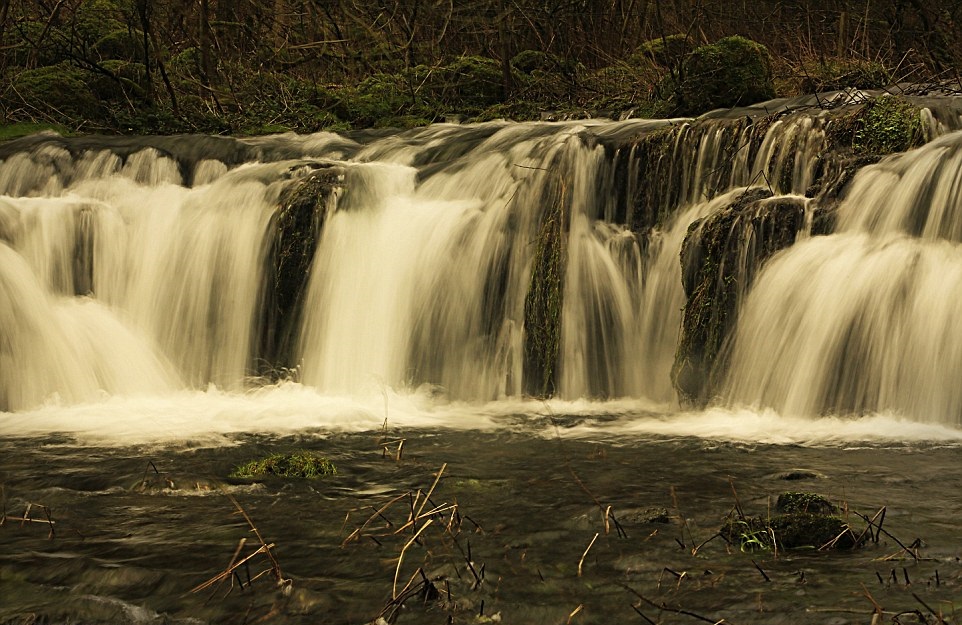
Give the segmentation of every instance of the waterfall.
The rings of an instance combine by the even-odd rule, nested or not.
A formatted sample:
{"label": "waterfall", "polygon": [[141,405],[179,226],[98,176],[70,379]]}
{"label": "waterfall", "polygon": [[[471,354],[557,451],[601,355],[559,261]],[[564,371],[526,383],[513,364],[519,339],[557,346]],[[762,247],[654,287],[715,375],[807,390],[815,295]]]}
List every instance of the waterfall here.
{"label": "waterfall", "polygon": [[[242,393],[281,381],[331,397],[419,391],[435,400],[483,402],[524,397],[601,400],[639,397],[667,407],[677,402],[672,376],[681,348],[688,273],[679,260],[684,242],[712,219],[730,231],[734,267],[713,268],[736,282],[732,306],[742,310],[724,353],[732,368],[720,387],[726,404],[757,404],[796,414],[893,411],[956,424],[960,406],[949,381],[960,365],[949,328],[962,221],[957,192],[961,139],[955,133],[862,170],[848,186],[833,236],[804,236],[756,272],[755,247],[768,254],[796,240],[796,224],[811,218],[812,189],[843,167],[832,161],[831,112],[815,109],[762,117],[609,122],[442,124],[404,132],[292,135],[244,139],[204,137],[68,138],[46,135],[0,145],[0,364],[0,411],[22,411],[46,403],[82,403],[113,396],[161,395],[187,391]],[[952,118],[928,113],[929,133],[949,130]],[[781,216],[766,227],[769,208]],[[763,241],[768,226],[775,242]]]}
{"label": "waterfall", "polygon": [[734,333],[731,367],[723,394],[728,402],[769,406],[786,415],[848,414],[891,412],[932,423],[962,424],[962,392],[957,382],[962,372],[962,343],[956,330],[962,284],[962,228],[960,196],[962,133],[955,132],[910,152],[890,157],[859,172],[838,209],[838,229],[835,235],[812,237],[779,254],[765,268],[748,297]]}

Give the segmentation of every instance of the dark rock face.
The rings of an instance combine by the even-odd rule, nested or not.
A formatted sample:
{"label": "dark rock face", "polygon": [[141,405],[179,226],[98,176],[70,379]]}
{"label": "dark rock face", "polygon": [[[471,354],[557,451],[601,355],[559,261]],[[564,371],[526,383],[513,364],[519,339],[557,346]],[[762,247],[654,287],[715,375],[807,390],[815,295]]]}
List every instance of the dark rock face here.
{"label": "dark rock face", "polygon": [[759,268],[776,252],[793,244],[805,223],[805,199],[795,196],[772,196],[769,190],[754,188],[739,194],[729,208],[694,223],[690,228],[682,250],[682,277],[687,300],[683,315],[683,325],[671,377],[682,402],[702,406],[712,397],[719,374],[724,370],[726,345],[735,321],[740,299],[746,292]]}
{"label": "dark rock face", "polygon": [[523,372],[525,393],[533,397],[544,398],[553,396],[557,389],[557,375],[561,337],[561,316],[563,305],[569,222],[568,217],[568,202],[563,189],[558,189],[557,196],[550,198],[549,208],[543,214],[531,275],[530,287],[525,300],[524,315],[524,359]]}
{"label": "dark rock face", "polygon": [[297,180],[282,193],[279,208],[272,219],[270,230],[272,234],[265,273],[261,338],[258,362],[267,369],[261,374],[274,375],[280,368],[293,366],[293,332],[297,326],[315,252],[330,200],[339,193],[343,183],[343,170],[339,167],[327,164],[311,163],[314,170],[305,177]]}

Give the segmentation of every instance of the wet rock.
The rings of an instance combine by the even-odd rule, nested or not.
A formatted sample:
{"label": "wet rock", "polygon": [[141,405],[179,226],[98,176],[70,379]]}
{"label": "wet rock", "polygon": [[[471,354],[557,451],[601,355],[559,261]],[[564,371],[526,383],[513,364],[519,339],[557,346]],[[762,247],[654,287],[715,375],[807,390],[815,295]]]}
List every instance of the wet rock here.
{"label": "wet rock", "polygon": [[291,172],[298,176],[281,196],[279,208],[272,219],[271,228],[273,235],[267,259],[260,346],[258,361],[264,369],[260,373],[275,378],[279,372],[293,367],[293,333],[298,323],[302,301],[305,296],[312,263],[329,204],[341,192],[344,179],[343,167],[325,163],[309,163],[309,172],[305,176],[303,171]]}
{"label": "wet rock", "polygon": [[805,224],[806,199],[798,196],[773,196],[767,189],[751,188],[737,196],[728,208],[692,224],[682,248],[683,285],[687,297],[680,339],[672,371],[672,379],[681,400],[692,405],[704,405],[714,394],[725,369],[726,357],[725,349],[734,325],[740,301],[747,292],[757,272],[774,253],[793,244]]}
{"label": "wet rock", "polygon": [[557,384],[556,377],[561,337],[561,316],[563,305],[565,274],[567,262],[568,219],[569,201],[562,188],[558,188],[555,196],[550,198],[547,209],[542,218],[524,310],[524,391],[530,396],[544,398],[554,396]]}

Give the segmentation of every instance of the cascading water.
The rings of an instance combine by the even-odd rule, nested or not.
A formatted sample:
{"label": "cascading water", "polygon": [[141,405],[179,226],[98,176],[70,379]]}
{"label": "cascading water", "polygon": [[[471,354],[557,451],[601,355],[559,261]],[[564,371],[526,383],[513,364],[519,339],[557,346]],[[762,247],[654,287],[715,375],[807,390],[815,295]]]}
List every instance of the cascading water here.
{"label": "cascading water", "polygon": [[[263,385],[261,374],[290,379],[330,396],[428,389],[431,396],[482,402],[535,395],[569,399],[643,398],[666,406],[675,400],[670,376],[684,303],[679,252],[691,224],[730,205],[729,189],[753,185],[800,195],[812,184],[826,139],[827,115],[817,111],[758,122],[741,118],[678,123],[659,121],[444,125],[389,136],[283,135],[249,140],[152,138],[141,143],[39,138],[7,153],[0,167],[0,237],[11,260],[0,267],[11,302],[5,314],[4,410],[23,410],[51,401],[77,403],[104,395],[166,394],[178,389],[240,391]],[[835,410],[911,409],[916,404],[868,398],[885,377],[880,374],[827,385],[803,401],[778,399],[804,392],[770,390],[779,369],[748,352],[746,334],[757,334],[757,350],[773,357],[782,338],[762,337],[762,320],[755,330],[740,329],[727,394],[730,401],[759,402],[806,414]],[[849,207],[877,203],[865,194],[924,196],[913,171],[937,166],[954,172],[955,144],[945,140],[863,172],[839,212],[842,230],[872,229],[857,220],[891,221]],[[279,211],[286,198],[319,168],[336,166],[339,187],[311,219],[317,232],[301,231],[297,250],[277,244]],[[956,210],[945,210],[927,227],[919,221],[924,202],[899,222],[915,235],[954,236]],[[295,253],[306,260],[279,314],[270,307],[290,274],[274,282],[271,265]],[[754,314],[751,302],[776,289],[777,260],[749,296],[743,320]],[[845,357],[836,357],[831,367],[846,369]],[[849,315],[864,315],[855,303]]]}
{"label": "cascading water", "polygon": [[955,132],[911,152],[890,157],[859,172],[838,211],[838,234],[805,240],[774,258],[762,273],[747,300],[734,337],[731,366],[724,393],[729,402],[769,405],[783,414],[805,415],[892,412],[921,421],[962,425],[962,392],[957,382],[962,372],[962,344],[956,331],[962,274],[962,224],[959,207],[962,172],[962,135]]}

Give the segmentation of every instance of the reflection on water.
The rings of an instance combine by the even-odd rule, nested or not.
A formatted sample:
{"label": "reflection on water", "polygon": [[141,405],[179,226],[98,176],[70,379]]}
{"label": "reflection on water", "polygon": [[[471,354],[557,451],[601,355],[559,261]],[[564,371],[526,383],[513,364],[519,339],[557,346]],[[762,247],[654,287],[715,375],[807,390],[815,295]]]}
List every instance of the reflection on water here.
{"label": "reflection on water", "polygon": [[[882,417],[860,421],[808,422],[808,433],[775,415],[743,413],[670,414],[651,406],[551,404],[459,406],[416,407],[417,397],[382,396],[378,402],[325,406],[271,411],[271,400],[226,395],[207,398],[208,419],[175,437],[162,435],[197,419],[196,414],[150,410],[131,420],[133,404],[91,406],[63,435],[6,436],[0,443],[0,475],[7,518],[0,532],[0,623],[203,623],[207,622],[370,623],[391,600],[396,575],[399,589],[421,567],[440,595],[410,597],[395,615],[398,623],[487,622],[478,615],[511,623],[583,623],[643,622],[692,623],[692,615],[734,623],[869,623],[874,609],[868,594],[890,615],[933,607],[950,623],[960,623],[962,580],[960,553],[962,465],[959,432],[924,430]],[[850,523],[887,507],[881,542],[854,553],[742,553],[713,536],[736,503],[749,513],[765,514],[778,492],[809,489],[848,504]],[[304,446],[332,457],[339,475],[316,482],[271,480],[259,484],[225,478],[232,468],[250,457]],[[270,566],[258,556],[217,592],[188,592],[228,567],[241,538],[248,538],[247,554],[258,542],[227,496],[244,507],[292,583],[288,592],[276,589],[268,575],[242,591],[238,584]],[[429,490],[443,465],[447,465],[430,499],[433,505],[457,504],[461,518],[451,535],[427,527],[415,543],[404,525],[414,503],[406,496],[375,514],[395,497]],[[14,429],[13,419],[38,422],[37,430],[52,426],[44,410],[1,417],[5,430]],[[233,425],[256,414],[282,434],[255,434]],[[107,420],[118,421],[125,409],[129,421],[125,435],[103,436]],[[432,426],[432,409],[451,424],[458,414],[465,429]],[[367,522],[380,538],[344,541]],[[920,538],[919,561],[901,552],[896,539],[907,545]],[[797,468],[822,476],[787,482],[783,475]],[[621,536],[603,515],[608,506],[627,536]],[[695,428],[715,427],[716,437],[693,437]],[[49,537],[41,504],[49,509],[55,532]],[[399,462],[396,442],[385,452],[379,442],[405,440]],[[33,523],[16,522],[30,503]],[[750,442],[767,427],[770,442]]]}

